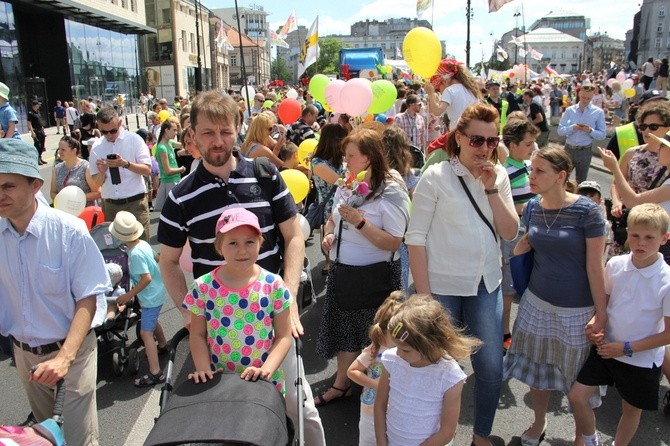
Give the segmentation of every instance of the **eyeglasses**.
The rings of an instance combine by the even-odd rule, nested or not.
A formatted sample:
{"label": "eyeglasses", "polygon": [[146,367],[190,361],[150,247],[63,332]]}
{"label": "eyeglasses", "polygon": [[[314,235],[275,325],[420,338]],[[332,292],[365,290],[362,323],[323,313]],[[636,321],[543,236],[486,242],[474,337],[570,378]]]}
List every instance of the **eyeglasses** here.
{"label": "eyeglasses", "polygon": [[483,136],[479,135],[470,135],[472,136],[464,135],[469,137],[469,145],[474,148],[480,148],[485,142],[489,149],[496,149],[500,141],[500,137],[496,136],[487,138]]}
{"label": "eyeglasses", "polygon": [[118,133],[118,128],[113,128],[115,129],[108,130],[104,130],[100,129],[101,134],[104,135],[110,134],[114,135],[114,134]]}
{"label": "eyeglasses", "polygon": [[595,91],[596,87],[594,86],[586,85],[588,86],[582,86],[582,88],[583,90],[588,92],[593,91]]}
{"label": "eyeglasses", "polygon": [[651,124],[639,124],[639,128],[642,132],[648,129],[652,131],[655,131],[662,127],[667,127],[666,125],[653,123]]}

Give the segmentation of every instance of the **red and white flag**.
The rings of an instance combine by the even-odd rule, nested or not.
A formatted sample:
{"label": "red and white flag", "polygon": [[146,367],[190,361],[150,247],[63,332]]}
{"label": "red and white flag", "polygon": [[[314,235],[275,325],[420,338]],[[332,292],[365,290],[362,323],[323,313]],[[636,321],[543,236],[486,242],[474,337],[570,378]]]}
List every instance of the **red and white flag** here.
{"label": "red and white flag", "polygon": [[296,20],[294,11],[290,14],[282,28],[280,30],[278,34],[282,39],[286,38],[290,32],[296,30],[297,28]]}
{"label": "red and white flag", "polygon": [[498,11],[503,5],[512,1],[514,0],[489,0],[489,13]]}
{"label": "red and white flag", "polygon": [[557,72],[552,68],[550,62],[543,70],[551,76],[557,76],[560,74]]}

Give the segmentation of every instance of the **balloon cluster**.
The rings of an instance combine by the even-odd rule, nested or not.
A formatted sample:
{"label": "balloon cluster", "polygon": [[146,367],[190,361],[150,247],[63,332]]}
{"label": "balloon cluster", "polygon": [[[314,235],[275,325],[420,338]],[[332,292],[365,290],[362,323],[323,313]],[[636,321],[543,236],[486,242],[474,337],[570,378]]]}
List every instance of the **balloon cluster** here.
{"label": "balloon cluster", "polygon": [[626,78],[626,74],[622,71],[620,71],[615,78],[611,78],[607,80],[607,85],[611,88],[615,82],[621,83],[622,91],[626,98],[631,98],[635,96],[634,81]]}

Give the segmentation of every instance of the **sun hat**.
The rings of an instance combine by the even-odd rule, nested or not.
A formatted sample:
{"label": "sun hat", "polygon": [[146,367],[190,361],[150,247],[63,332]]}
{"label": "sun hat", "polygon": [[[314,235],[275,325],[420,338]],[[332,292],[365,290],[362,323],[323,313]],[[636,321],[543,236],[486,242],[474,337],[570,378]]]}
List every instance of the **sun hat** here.
{"label": "sun hat", "polygon": [[581,182],[578,186],[578,191],[585,190],[594,190],[601,194],[601,186],[595,181],[589,180]]}
{"label": "sun hat", "polygon": [[259,235],[262,233],[257,216],[244,208],[236,207],[235,208],[231,208],[224,211],[219,218],[216,224],[216,233],[220,233],[224,234],[240,226],[251,226]]}
{"label": "sun hat", "polygon": [[19,139],[2,138],[0,141],[0,173],[16,174],[31,178],[43,179],[39,171],[38,164],[38,157],[37,152],[33,146]]}
{"label": "sun hat", "polygon": [[0,97],[4,98],[5,100],[9,100],[8,96],[9,96],[10,89],[9,88],[6,84],[0,82]]}
{"label": "sun hat", "polygon": [[136,240],[143,234],[144,230],[143,226],[132,213],[125,211],[119,211],[109,227],[109,232],[117,239],[124,242],[128,242]]}

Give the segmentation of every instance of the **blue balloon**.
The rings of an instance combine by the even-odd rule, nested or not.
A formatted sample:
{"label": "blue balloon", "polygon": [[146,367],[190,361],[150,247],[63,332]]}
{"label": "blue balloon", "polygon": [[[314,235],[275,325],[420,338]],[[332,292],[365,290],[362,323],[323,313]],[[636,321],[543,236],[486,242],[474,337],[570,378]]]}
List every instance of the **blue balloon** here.
{"label": "blue balloon", "polygon": [[378,114],[375,118],[375,120],[383,124],[386,124],[388,118],[387,117],[385,114],[381,113],[382,114]]}

